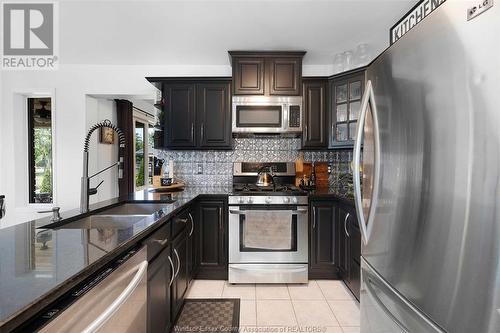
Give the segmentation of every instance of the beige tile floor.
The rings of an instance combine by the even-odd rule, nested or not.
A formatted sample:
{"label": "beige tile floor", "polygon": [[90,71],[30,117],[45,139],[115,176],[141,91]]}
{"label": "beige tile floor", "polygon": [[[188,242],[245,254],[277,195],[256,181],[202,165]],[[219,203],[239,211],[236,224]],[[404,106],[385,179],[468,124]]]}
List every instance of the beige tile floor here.
{"label": "beige tile floor", "polygon": [[275,333],[292,332],[317,333],[321,332],[332,333],[359,333],[360,320],[359,313],[359,305],[342,281],[334,280],[311,280],[308,284],[298,285],[289,284],[263,285],[258,284],[230,285],[226,281],[214,280],[195,280],[188,293],[187,298],[240,298],[240,332],[259,333],[271,332]]}

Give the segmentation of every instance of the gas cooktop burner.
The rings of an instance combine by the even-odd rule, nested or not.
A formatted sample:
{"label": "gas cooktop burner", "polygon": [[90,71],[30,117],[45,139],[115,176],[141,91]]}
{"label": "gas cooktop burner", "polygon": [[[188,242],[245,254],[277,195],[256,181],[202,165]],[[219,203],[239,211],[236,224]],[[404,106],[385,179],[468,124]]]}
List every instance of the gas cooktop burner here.
{"label": "gas cooktop burner", "polygon": [[270,195],[268,194],[279,195],[299,195],[305,193],[301,189],[293,185],[287,184],[279,184],[268,186],[258,186],[254,184],[233,184],[233,192],[240,194],[249,194],[254,195],[263,194]]}

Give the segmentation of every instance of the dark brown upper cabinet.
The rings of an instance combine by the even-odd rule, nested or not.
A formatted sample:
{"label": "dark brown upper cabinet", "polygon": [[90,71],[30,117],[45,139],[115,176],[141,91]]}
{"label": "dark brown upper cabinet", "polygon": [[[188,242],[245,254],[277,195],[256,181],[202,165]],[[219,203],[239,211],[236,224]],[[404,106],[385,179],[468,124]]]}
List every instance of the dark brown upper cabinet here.
{"label": "dark brown upper cabinet", "polygon": [[166,116],[165,132],[165,143],[166,147],[186,148],[191,148],[196,146],[195,126],[196,117],[195,112],[195,86],[192,84],[174,84],[165,84],[163,90],[163,94],[165,101],[164,107]]}
{"label": "dark brown upper cabinet", "polygon": [[232,149],[231,124],[231,78],[225,78],[150,78],[150,80],[161,84],[163,93],[165,121],[164,126],[165,148],[172,149]]}
{"label": "dark brown upper cabinet", "polygon": [[361,101],[364,90],[365,76],[365,70],[362,68],[335,76],[330,79],[329,87],[331,99],[330,100],[329,146],[331,148],[352,148],[354,144],[357,123],[361,105]]}
{"label": "dark brown upper cabinet", "polygon": [[229,51],[232,61],[233,85],[233,95],[257,95],[292,96],[301,94],[302,59],[305,53],[302,51],[278,52],[270,51]]}
{"label": "dark brown upper cabinet", "polygon": [[327,92],[328,82],[326,78],[309,78],[303,80],[303,112],[304,116],[302,140],[302,148],[307,149],[319,149],[328,147],[327,129]]}
{"label": "dark brown upper cabinet", "polygon": [[224,83],[202,83],[197,85],[197,111],[200,135],[199,134],[198,147],[203,148],[225,148],[231,146],[231,85],[229,81]]}
{"label": "dark brown upper cabinet", "polygon": [[236,58],[233,63],[233,74],[234,94],[241,95],[264,95],[264,88],[265,58]]}
{"label": "dark brown upper cabinet", "polygon": [[269,87],[269,95],[285,95],[289,96],[296,95],[300,95],[300,85],[302,68],[302,60],[297,58],[272,58],[268,60],[269,72],[269,78],[270,82]]}

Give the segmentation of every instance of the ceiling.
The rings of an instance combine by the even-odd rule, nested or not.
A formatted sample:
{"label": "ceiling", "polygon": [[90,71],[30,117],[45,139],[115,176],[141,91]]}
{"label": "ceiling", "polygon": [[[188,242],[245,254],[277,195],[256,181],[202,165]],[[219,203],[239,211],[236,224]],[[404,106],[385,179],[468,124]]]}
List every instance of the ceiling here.
{"label": "ceiling", "polygon": [[388,1],[384,0],[347,1],[323,1],[319,0],[297,1],[272,0],[264,1],[190,1],[60,1],[60,63],[67,64],[159,65],[229,65],[228,50],[307,50],[304,65],[332,65],[334,54],[355,48],[359,43],[368,43],[374,57],[388,46],[389,29],[417,0]]}

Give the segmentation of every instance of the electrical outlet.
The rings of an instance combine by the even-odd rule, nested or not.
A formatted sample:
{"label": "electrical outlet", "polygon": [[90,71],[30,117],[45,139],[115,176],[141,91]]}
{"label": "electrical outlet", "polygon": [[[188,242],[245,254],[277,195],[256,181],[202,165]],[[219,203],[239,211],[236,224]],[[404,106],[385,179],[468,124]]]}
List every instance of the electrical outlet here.
{"label": "electrical outlet", "polygon": [[197,174],[203,174],[203,163],[198,163],[197,166]]}

